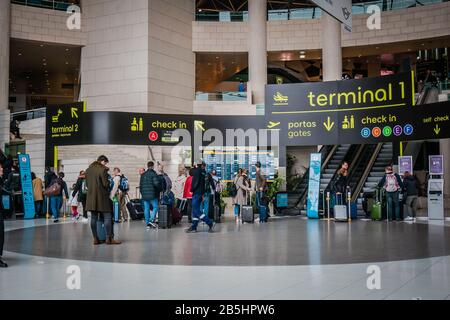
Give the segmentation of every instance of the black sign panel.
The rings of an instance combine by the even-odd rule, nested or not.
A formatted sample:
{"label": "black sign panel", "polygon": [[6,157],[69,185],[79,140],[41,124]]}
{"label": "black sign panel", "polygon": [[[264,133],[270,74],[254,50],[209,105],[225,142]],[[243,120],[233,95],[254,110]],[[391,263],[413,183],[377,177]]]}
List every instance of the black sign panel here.
{"label": "black sign panel", "polygon": [[352,80],[312,83],[308,83],[277,85],[268,85],[266,89],[266,112],[271,115],[289,115],[311,113],[324,113],[333,112],[337,110],[374,109],[405,106],[414,104],[414,72],[375,78],[367,78],[359,80]]}

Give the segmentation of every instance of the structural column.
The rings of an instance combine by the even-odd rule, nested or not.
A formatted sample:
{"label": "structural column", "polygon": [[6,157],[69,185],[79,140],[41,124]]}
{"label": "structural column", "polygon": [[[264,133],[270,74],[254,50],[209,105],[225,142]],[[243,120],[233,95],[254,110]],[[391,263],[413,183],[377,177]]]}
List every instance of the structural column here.
{"label": "structural column", "polygon": [[323,81],[330,81],[341,80],[342,76],[342,58],[341,35],[341,23],[336,19],[327,13],[323,11],[322,20],[322,35],[323,43],[322,47],[323,73]]}
{"label": "structural column", "polygon": [[11,5],[10,1],[4,0],[6,1],[0,1],[0,148],[4,151],[4,144],[9,141],[9,111],[8,107],[9,99],[9,57],[10,51],[9,47],[10,39],[10,25]]}
{"label": "structural column", "polygon": [[248,5],[249,9],[249,51],[248,55],[249,67],[249,88],[253,94],[253,104],[263,104],[265,99],[265,86],[267,83],[267,1],[257,0],[249,0]]}

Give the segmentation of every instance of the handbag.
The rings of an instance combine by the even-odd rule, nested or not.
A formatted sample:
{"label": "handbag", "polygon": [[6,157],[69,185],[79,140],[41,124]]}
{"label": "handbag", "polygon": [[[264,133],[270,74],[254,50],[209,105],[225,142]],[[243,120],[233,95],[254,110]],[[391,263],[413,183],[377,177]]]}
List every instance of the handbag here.
{"label": "handbag", "polygon": [[61,192],[61,185],[57,182],[55,182],[46,189],[44,193],[46,197],[47,196],[55,196],[60,194]]}

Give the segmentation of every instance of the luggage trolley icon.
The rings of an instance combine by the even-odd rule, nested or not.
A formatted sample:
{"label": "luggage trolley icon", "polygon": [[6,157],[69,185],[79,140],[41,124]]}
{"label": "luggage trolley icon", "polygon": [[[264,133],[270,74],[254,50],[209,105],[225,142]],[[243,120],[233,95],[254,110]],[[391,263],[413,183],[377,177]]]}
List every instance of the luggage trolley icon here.
{"label": "luggage trolley icon", "polygon": [[63,112],[60,108],[58,111],[58,114],[54,116],[52,116],[52,121],[53,123],[57,123],[59,122],[59,118],[63,113]]}

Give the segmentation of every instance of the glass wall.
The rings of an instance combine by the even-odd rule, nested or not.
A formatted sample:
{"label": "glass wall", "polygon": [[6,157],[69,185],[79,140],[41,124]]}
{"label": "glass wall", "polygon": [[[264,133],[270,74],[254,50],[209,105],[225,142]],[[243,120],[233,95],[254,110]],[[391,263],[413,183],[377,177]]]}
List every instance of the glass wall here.
{"label": "glass wall", "polygon": [[[377,1],[370,1],[353,4],[352,9],[353,14],[360,14],[367,13],[367,9],[372,5],[378,6],[382,11],[386,11],[423,6],[444,2],[448,2],[450,0],[398,0],[388,1],[379,0]],[[322,12],[320,8],[316,7],[308,8],[294,8],[288,9],[268,10],[268,21],[283,20],[316,19],[322,17]],[[196,21],[220,21],[224,22],[241,21],[248,21],[248,11],[239,11],[235,12],[229,11],[210,11],[206,9],[201,9],[197,8],[196,15]]]}
{"label": "glass wall", "polygon": [[76,5],[80,6],[80,0],[11,0],[11,3],[23,5],[36,7],[55,10],[66,11],[68,7],[72,5]]}

